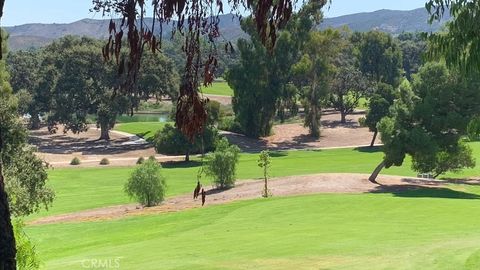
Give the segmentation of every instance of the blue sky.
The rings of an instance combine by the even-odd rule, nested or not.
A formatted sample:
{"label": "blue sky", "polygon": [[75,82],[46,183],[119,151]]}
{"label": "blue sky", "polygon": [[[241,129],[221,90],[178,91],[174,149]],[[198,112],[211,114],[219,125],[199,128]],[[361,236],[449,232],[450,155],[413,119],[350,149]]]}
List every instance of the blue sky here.
{"label": "blue sky", "polygon": [[[91,5],[91,0],[6,0],[4,11],[4,16],[2,19],[2,25],[7,26],[18,25],[28,23],[67,23],[86,18],[101,18],[101,14],[94,14],[89,12]],[[408,10],[416,8],[423,7],[426,0],[403,0],[399,1],[375,0],[332,0],[332,4],[329,9],[325,11],[327,17],[331,17],[360,12],[374,11],[380,9],[385,9]]]}

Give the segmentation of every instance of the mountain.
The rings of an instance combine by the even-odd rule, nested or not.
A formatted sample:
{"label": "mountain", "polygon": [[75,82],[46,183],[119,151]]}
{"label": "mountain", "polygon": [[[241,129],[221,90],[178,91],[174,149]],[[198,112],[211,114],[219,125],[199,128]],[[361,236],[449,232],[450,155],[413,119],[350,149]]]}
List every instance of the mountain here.
{"label": "mountain", "polygon": [[[399,34],[403,32],[415,32],[419,31],[426,32],[437,31],[449,17],[447,17],[440,22],[436,22],[431,25],[427,23],[428,15],[424,8],[407,11],[381,10],[365,13],[360,13],[331,18],[327,18],[321,23],[320,28],[324,28],[331,27],[336,28],[347,26],[354,31],[367,31],[375,29],[393,34]],[[70,35],[86,36],[103,39],[108,37],[108,28],[109,20],[102,20],[84,19],[79,21],[67,24],[28,24],[10,27],[4,27],[10,36],[9,43],[11,49],[16,50],[43,46],[63,36]],[[223,40],[235,40],[246,35],[240,28],[239,19],[230,14],[220,16],[220,26]],[[171,30],[171,25],[164,25],[164,34],[166,37]]]}
{"label": "mountain", "polygon": [[428,23],[429,15],[424,7],[409,11],[387,10],[386,9],[370,12],[360,13],[325,19],[320,28],[326,28],[330,27],[337,28],[347,26],[352,30],[362,32],[372,30],[377,30],[390,33],[396,35],[405,32],[437,32],[450,18],[448,10],[443,18],[440,22],[436,21],[431,24]]}

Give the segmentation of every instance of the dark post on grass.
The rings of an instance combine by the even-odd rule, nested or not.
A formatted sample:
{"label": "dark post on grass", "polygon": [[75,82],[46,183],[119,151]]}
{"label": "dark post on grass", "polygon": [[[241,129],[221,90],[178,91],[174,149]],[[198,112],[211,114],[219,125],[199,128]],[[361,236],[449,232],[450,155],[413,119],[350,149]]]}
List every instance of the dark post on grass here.
{"label": "dark post on grass", "polygon": [[259,156],[258,165],[258,166],[262,168],[263,169],[264,183],[264,189],[261,195],[265,198],[272,196],[271,192],[268,188],[268,183],[269,169],[271,165],[271,161],[270,154],[268,150],[262,150]]}

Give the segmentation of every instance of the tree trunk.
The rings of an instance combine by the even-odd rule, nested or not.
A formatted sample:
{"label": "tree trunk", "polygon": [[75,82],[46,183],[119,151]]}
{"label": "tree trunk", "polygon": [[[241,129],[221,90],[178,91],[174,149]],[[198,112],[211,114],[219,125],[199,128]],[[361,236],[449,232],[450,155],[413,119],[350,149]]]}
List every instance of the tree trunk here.
{"label": "tree trunk", "polygon": [[0,156],[0,270],[16,270],[16,247],[12,224],[11,220],[9,207],[7,195],[5,189],[3,172],[2,167],[2,161]]}
{"label": "tree trunk", "polygon": [[38,130],[40,127],[40,119],[38,114],[37,113],[33,113],[35,114],[31,115],[30,124],[30,128],[33,130]]}
{"label": "tree trunk", "polygon": [[100,138],[98,139],[100,140],[104,140],[109,141],[110,139],[109,132],[109,128],[107,124],[100,124],[101,134]]}
{"label": "tree trunk", "polygon": [[370,147],[373,147],[375,143],[376,138],[378,133],[378,131],[375,131],[373,137],[372,141],[371,142]]}
{"label": "tree trunk", "polygon": [[344,124],[346,123],[346,113],[343,111],[341,111],[341,123]]}
{"label": "tree trunk", "polygon": [[369,178],[369,181],[373,183],[378,184],[378,182],[376,182],[376,178],[377,178],[380,172],[385,166],[385,161],[383,160],[375,169]]}
{"label": "tree trunk", "polygon": [[190,161],[190,149],[187,149],[185,156],[185,161],[188,162]]}

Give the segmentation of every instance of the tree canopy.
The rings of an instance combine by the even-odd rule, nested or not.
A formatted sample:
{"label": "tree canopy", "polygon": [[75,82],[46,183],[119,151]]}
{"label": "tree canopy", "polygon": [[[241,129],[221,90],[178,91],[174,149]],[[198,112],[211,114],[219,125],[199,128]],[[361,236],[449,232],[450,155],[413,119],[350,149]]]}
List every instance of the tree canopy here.
{"label": "tree canopy", "polygon": [[[384,117],[378,125],[384,145],[383,149],[385,156],[383,163],[378,167],[401,166],[406,155],[411,155],[413,162],[412,169],[422,172],[433,172],[437,175],[441,174],[448,170],[458,170],[464,167],[470,167],[474,165],[471,155],[471,151],[461,143],[461,137],[465,135],[467,126],[470,120],[480,110],[480,93],[478,89],[479,83],[478,79],[459,77],[457,72],[448,70],[444,65],[437,63],[429,63],[420,69],[419,74],[415,77],[411,88],[406,80],[400,86],[400,96],[391,109],[390,116]],[[379,170],[376,170],[370,179],[374,181]]]}
{"label": "tree canopy", "polygon": [[446,11],[452,15],[453,19],[446,24],[446,31],[429,34],[429,46],[427,54],[430,59],[444,59],[449,67],[458,67],[464,73],[474,74],[480,72],[480,38],[477,31],[478,19],[480,15],[480,6],[477,0],[428,0],[425,5],[427,10],[431,16],[430,21],[441,19]]}

